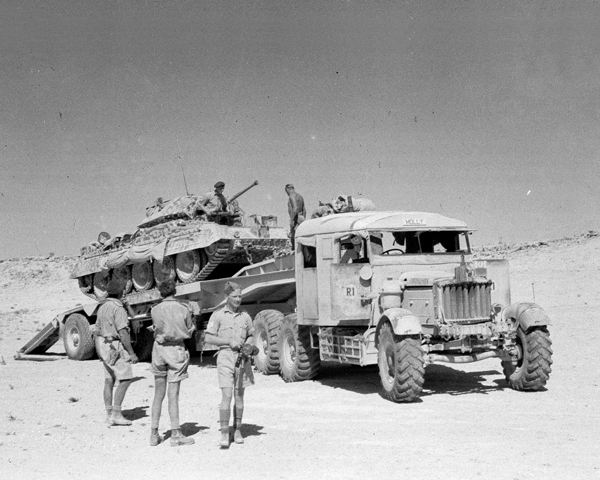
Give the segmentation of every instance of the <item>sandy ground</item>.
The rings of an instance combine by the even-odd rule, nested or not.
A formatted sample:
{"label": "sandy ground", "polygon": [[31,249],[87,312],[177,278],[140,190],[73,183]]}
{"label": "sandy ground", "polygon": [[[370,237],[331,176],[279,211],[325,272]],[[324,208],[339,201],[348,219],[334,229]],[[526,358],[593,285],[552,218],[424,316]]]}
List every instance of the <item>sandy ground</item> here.
{"label": "sandy ground", "polygon": [[[455,367],[443,365],[429,365],[422,400],[413,404],[394,404],[381,398],[377,369],[327,364],[316,381],[286,385],[278,376],[257,376],[257,382],[246,394],[246,444],[219,450],[218,405],[220,400],[214,358],[208,355],[194,359],[189,378],[182,384],[181,419],[185,433],[196,440],[192,447],[171,448],[167,442],[151,449],[148,445],[153,382],[147,363],[134,364],[135,380],[124,402],[125,415],[134,420],[132,427],[109,427],[105,424],[102,398],[103,372],[98,360],[78,362],[67,359],[61,342],[39,361],[15,361],[14,353],[56,314],[86,300],[68,276],[70,259],[22,259],[0,262],[0,477],[8,479],[59,478],[229,478],[270,479],[287,478],[369,479],[374,478],[579,479],[600,478],[599,368],[598,363],[600,288],[600,237],[579,237],[510,252],[513,301],[534,299],[546,309],[553,322],[550,331],[554,353],[553,371],[546,391],[533,393],[514,392],[506,386],[498,359]],[[169,431],[165,405],[160,432]]]}

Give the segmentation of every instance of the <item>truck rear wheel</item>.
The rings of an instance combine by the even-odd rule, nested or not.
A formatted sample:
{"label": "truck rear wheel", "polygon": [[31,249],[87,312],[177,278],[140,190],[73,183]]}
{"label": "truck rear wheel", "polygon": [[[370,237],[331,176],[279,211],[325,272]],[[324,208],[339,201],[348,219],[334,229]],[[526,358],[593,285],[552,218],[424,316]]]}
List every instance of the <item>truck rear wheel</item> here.
{"label": "truck rear wheel", "polygon": [[399,337],[394,334],[390,325],[387,323],[382,326],[379,338],[378,357],[379,371],[385,397],[391,401],[400,403],[417,401],[421,393],[424,381],[424,361],[420,338],[416,336],[407,336]]}
{"label": "truck rear wheel", "polygon": [[551,372],[552,356],[551,342],[547,328],[536,329],[525,332],[520,328],[517,329],[517,350],[518,352],[516,365],[509,361],[502,362],[503,371],[506,379],[510,387],[515,390],[524,391],[538,391],[544,388]]}
{"label": "truck rear wheel", "polygon": [[86,317],[78,313],[73,313],[67,318],[63,332],[63,337],[64,347],[67,354],[68,358],[75,360],[86,360],[92,358],[95,353],[95,349],[94,340],[91,331],[89,322]]}
{"label": "truck rear wheel", "polygon": [[310,327],[297,325],[297,314],[291,314],[284,317],[280,333],[278,346],[280,358],[280,372],[283,379],[287,382],[292,382],[308,380],[314,378],[318,373],[320,369],[320,363],[319,350],[310,348]]}
{"label": "truck rear wheel", "polygon": [[269,375],[278,373],[280,368],[279,347],[279,335],[282,322],[284,317],[282,313],[276,310],[264,310],[255,315],[254,322],[255,331],[254,340],[259,352],[254,358],[255,365],[257,370],[265,375]]}

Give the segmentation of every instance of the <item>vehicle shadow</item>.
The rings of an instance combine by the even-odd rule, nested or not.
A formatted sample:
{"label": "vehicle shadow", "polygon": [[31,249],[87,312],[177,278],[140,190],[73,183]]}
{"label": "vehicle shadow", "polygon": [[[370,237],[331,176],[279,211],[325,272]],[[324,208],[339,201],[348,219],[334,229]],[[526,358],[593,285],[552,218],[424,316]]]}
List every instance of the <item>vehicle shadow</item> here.
{"label": "vehicle shadow", "polygon": [[[494,385],[485,384],[486,376],[500,374],[499,370],[491,370],[472,372],[466,372],[442,365],[427,365],[425,372],[425,380],[421,397],[444,394],[448,395],[479,394],[486,394],[491,391],[504,390],[508,386],[504,380],[494,381]],[[340,388],[364,395],[377,394],[383,397],[382,388],[377,364],[364,367],[350,365],[330,364],[323,361],[321,371],[314,381],[333,388]]]}
{"label": "vehicle shadow", "polygon": [[495,381],[493,386],[485,384],[486,376],[501,374],[496,370],[488,370],[472,372],[466,372],[443,365],[434,364],[426,367],[425,379],[423,391],[420,397],[424,397],[432,395],[445,394],[454,396],[466,394],[486,394],[492,391],[497,391],[502,390],[508,386],[504,380],[499,382]]}

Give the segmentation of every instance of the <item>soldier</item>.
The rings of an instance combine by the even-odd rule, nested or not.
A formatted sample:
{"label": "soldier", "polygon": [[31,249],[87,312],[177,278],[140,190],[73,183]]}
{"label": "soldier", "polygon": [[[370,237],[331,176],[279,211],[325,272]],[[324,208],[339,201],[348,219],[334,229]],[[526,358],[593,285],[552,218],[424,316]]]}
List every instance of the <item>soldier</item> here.
{"label": "soldier", "polygon": [[168,391],[168,405],[171,427],[171,433],[170,446],[177,446],[194,444],[194,439],[183,436],[180,428],[179,417],[179,398],[181,381],[189,377],[187,371],[190,360],[190,356],[183,341],[190,338],[196,328],[192,321],[192,313],[189,305],[174,298],[176,288],[173,280],[168,280],[158,287],[163,301],[152,308],[151,313],[155,340],[152,352],[152,361],[150,369],[155,378],[155,390],[152,408],[150,446],[157,446],[162,440],[158,432],[162,405],[165,395]]}
{"label": "soldier", "polygon": [[247,386],[255,384],[250,362],[243,362],[238,368],[236,362],[244,345],[252,346],[254,331],[252,321],[248,313],[239,309],[242,299],[241,287],[233,282],[227,282],[224,289],[226,303],[221,309],[214,312],[210,317],[206,332],[206,342],[219,346],[217,361],[217,369],[219,385],[222,392],[222,398],[220,406],[220,423],[221,439],[219,445],[223,448],[229,448],[230,443],[229,424],[232,395],[235,395],[234,412],[234,442],[240,444],[244,442],[240,429],[242,421],[244,406],[244,393]]}
{"label": "soldier", "polygon": [[[124,290],[124,281],[116,275],[110,274],[107,284],[108,298],[101,304],[97,315],[95,343],[98,354],[103,364],[105,372],[105,381],[103,393],[106,412],[106,422],[112,425],[131,425],[132,422],[123,417],[121,409],[123,400],[132,380],[132,364],[137,363],[138,359],[132,348],[130,337],[128,316],[123,303],[119,300]],[[116,390],[113,397],[113,391],[116,384]]]}
{"label": "soldier", "polygon": [[360,211],[371,211],[375,210],[375,206],[373,202],[369,199],[365,198],[355,198],[351,196],[339,195],[332,203],[334,209],[336,213],[340,213]]}
{"label": "soldier", "polygon": [[295,241],[295,233],[296,227],[304,221],[306,217],[306,212],[304,204],[304,200],[302,196],[296,192],[294,186],[288,183],[285,187],[286,194],[288,195],[288,211],[290,219],[290,234],[292,249],[294,249]]}
{"label": "soldier", "polygon": [[223,212],[227,212],[227,208],[228,204],[227,200],[223,193],[225,186],[224,182],[220,181],[214,185],[215,191],[207,193],[205,197],[202,202],[202,208],[207,214],[212,215]]}
{"label": "soldier", "polygon": [[331,204],[324,204],[321,202],[319,202],[319,206],[313,211],[311,215],[311,219],[318,218],[325,216],[332,215],[330,214],[336,213],[335,212]]}

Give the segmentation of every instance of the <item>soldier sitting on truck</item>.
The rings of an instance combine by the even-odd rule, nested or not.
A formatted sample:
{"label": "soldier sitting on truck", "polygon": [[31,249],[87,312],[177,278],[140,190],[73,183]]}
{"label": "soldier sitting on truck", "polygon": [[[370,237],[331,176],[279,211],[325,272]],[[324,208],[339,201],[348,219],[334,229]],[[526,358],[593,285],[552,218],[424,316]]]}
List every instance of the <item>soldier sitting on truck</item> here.
{"label": "soldier sitting on truck", "polygon": [[350,238],[340,242],[340,244],[343,249],[342,254],[340,259],[340,263],[362,263],[365,259],[363,252],[363,241],[361,237],[357,235],[351,235]]}
{"label": "soldier sitting on truck", "polygon": [[335,213],[341,213],[361,211],[371,211],[375,210],[375,206],[373,202],[369,199],[365,198],[355,198],[351,196],[340,195],[331,202]]}

